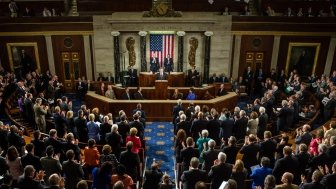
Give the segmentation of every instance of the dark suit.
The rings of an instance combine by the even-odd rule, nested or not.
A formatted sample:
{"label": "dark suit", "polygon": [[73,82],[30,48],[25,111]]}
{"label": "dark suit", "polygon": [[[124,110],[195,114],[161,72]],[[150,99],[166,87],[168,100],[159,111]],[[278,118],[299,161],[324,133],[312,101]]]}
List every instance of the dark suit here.
{"label": "dark suit", "polygon": [[242,161],[244,162],[244,166],[248,169],[252,166],[257,165],[259,163],[257,157],[257,155],[260,150],[260,148],[258,144],[256,143],[252,143],[242,147],[240,151],[241,155],[242,153],[243,155]]}
{"label": "dark suit", "polygon": [[243,117],[237,120],[236,121],[233,128],[234,135],[237,139],[237,141],[240,140],[244,139],[246,134],[248,119],[247,117]]}
{"label": "dark suit", "polygon": [[66,121],[65,117],[64,117],[58,113],[55,113],[53,116],[55,124],[55,127],[57,131],[57,135],[59,138],[63,138],[66,132],[67,121]]}
{"label": "dark suit", "polygon": [[213,119],[209,120],[207,125],[207,129],[209,133],[209,136],[208,137],[214,140],[215,140],[215,141],[218,146],[221,142],[219,136],[221,123],[220,122],[218,119]]}
{"label": "dark suit", "polygon": [[188,81],[186,82],[188,82],[188,86],[198,86],[199,84],[199,72],[196,70],[194,70],[190,69],[189,71],[188,69],[188,73],[187,77]]}
{"label": "dark suit", "polygon": [[277,183],[280,183],[281,178],[284,173],[287,172],[291,172],[294,176],[294,178],[300,178],[299,174],[298,176],[299,169],[298,171],[299,165],[298,167],[299,163],[298,160],[294,157],[290,155],[291,156],[286,156],[276,161],[273,171],[273,175],[274,175],[277,181]]}
{"label": "dark suit", "polygon": [[211,189],[218,189],[222,182],[225,181],[229,180],[231,177],[233,165],[232,165],[228,163],[221,163],[217,165],[212,166],[210,171],[208,175],[209,180],[211,180],[212,186],[211,184]]}
{"label": "dark suit", "polygon": [[323,177],[321,181],[321,185],[322,183],[325,188],[326,189],[334,189],[336,185],[336,173],[332,173],[334,174],[328,174]]}
{"label": "dark suit", "polygon": [[144,136],[144,128],[143,124],[139,121],[133,121],[129,123],[130,127],[130,128],[135,127],[137,130],[138,131],[137,136],[139,136],[142,140]]}
{"label": "dark suit", "polygon": [[137,91],[137,93],[136,91],[133,95],[133,99],[136,100],[144,100],[144,98],[142,94],[143,93],[141,93]]}
{"label": "dark suit", "polygon": [[120,163],[124,165],[126,168],[126,174],[130,175],[135,183],[137,180],[137,173],[138,167],[140,163],[140,160],[138,154],[135,153],[130,150],[125,150],[127,151],[122,152],[120,156]]}
{"label": "dark suit", "polygon": [[327,151],[327,154],[329,158],[329,162],[328,167],[329,165],[329,170],[331,170],[332,165],[336,160],[336,145],[332,145],[334,146],[329,147]]}
{"label": "dark suit", "polygon": [[302,143],[306,144],[308,147],[312,139],[312,135],[308,132],[306,132],[304,133],[303,134],[296,137],[295,140],[295,144],[298,146]]}
{"label": "dark suit", "polygon": [[129,78],[129,82],[130,86],[136,86],[137,84],[138,77],[137,74],[137,70],[135,69],[129,69],[128,72]]}
{"label": "dark suit", "polygon": [[213,76],[209,78],[209,84],[212,84],[218,82],[218,77],[213,77]]}
{"label": "dark suit", "polygon": [[53,146],[55,154],[62,153],[63,151],[62,146],[63,148],[63,146],[62,142],[59,141],[53,138],[49,138],[45,140],[45,146],[49,146],[49,145]]}
{"label": "dark suit", "polygon": [[228,94],[226,90],[223,88],[224,89],[219,89],[217,93],[217,96],[223,96],[227,94]]}
{"label": "dark suit", "polygon": [[325,121],[327,121],[333,116],[336,105],[336,100],[332,98],[333,99],[330,99],[324,107],[323,112],[323,116]]}
{"label": "dark suit", "polygon": [[63,149],[65,154],[68,150],[73,150],[75,154],[75,160],[79,161],[81,160],[80,155],[81,152],[79,146],[75,144],[70,141],[66,141],[68,142],[63,143]]}
{"label": "dark suit", "polygon": [[37,171],[41,170],[42,168],[40,161],[40,158],[37,156],[32,155],[34,154],[29,153],[21,157],[21,161],[22,167],[26,167],[28,165],[32,165],[35,169]]}
{"label": "dark suit", "polygon": [[205,171],[197,169],[191,169],[193,170],[184,171],[181,177],[181,180],[183,184],[183,189],[193,189],[195,188],[195,184],[199,181],[201,181],[206,182],[207,176]]}
{"label": "dark suit", "polygon": [[171,58],[165,58],[164,61],[164,71],[167,72],[172,72],[173,70],[173,59]]}
{"label": "dark suit", "polygon": [[247,92],[249,95],[252,89],[252,84],[254,77],[254,73],[252,71],[248,71],[246,70],[243,77],[244,79],[244,85],[245,83],[247,90]]}
{"label": "dark suit", "polygon": [[160,66],[159,63],[159,59],[157,58],[151,58],[150,63],[150,71],[154,73],[157,72]]}
{"label": "dark suit", "polygon": [[301,189],[325,189],[323,185],[321,183],[317,182],[313,182],[309,183],[306,183],[302,185]]}
{"label": "dark suit", "polygon": [[108,144],[112,147],[113,151],[112,152],[117,158],[118,159],[120,158],[121,146],[121,145],[123,142],[122,136],[119,133],[113,132],[106,134],[106,140],[107,144]]}
{"label": "dark suit", "polygon": [[277,120],[277,129],[278,133],[280,131],[286,131],[288,130],[287,119],[288,116],[290,111],[288,107],[286,106],[284,107],[282,107],[279,112],[277,116],[278,117]]}
{"label": "dark suit", "polygon": [[64,162],[63,163],[63,171],[65,175],[65,188],[76,188],[78,182],[83,179],[84,173],[81,165],[73,161],[69,160]]}
{"label": "dark suit", "polygon": [[181,105],[175,105],[173,108],[173,119],[175,122],[175,119],[179,116],[179,112],[182,111],[184,111],[184,107]]}
{"label": "dark suit", "polygon": [[203,151],[200,156],[204,159],[204,161],[202,165],[202,170],[205,170],[207,174],[209,172],[211,167],[212,167],[215,160],[217,159],[219,151],[214,149],[210,149],[206,151]]}
{"label": "dark suit", "polygon": [[125,93],[127,92],[123,93],[122,98],[122,100],[131,100],[132,98],[131,99],[131,94],[129,93]]}
{"label": "dark suit", "polygon": [[145,173],[145,180],[143,185],[143,189],[157,189],[159,188],[159,184],[161,181],[161,177],[162,179],[163,173],[161,171],[155,170],[146,170]]}
{"label": "dark suit", "polygon": [[227,118],[221,122],[220,137],[221,138],[222,138],[227,141],[227,140],[231,135],[232,137],[232,134],[234,126],[234,120],[231,118]]}
{"label": "dark suit", "polygon": [[182,171],[187,170],[189,169],[190,161],[192,158],[193,157],[197,157],[197,158],[199,157],[199,153],[198,149],[192,147],[188,147],[186,148],[181,150],[180,155],[182,162]]}
{"label": "dark suit", "polygon": [[275,166],[274,165],[275,160],[274,157],[276,150],[276,146],[277,146],[276,142],[271,139],[268,139],[260,143],[260,150],[259,159],[261,159],[263,157],[268,157],[270,159],[271,167]]}
{"label": "dark suit", "polygon": [[77,127],[78,136],[78,140],[81,142],[85,142],[85,144],[88,140],[88,137],[87,122],[85,118],[76,117],[74,122],[75,124],[76,129]]}
{"label": "dark suit", "polygon": [[121,136],[122,136],[123,142],[122,144],[124,144],[126,140],[127,135],[129,134],[130,128],[129,124],[123,121],[117,123],[118,127],[118,131]]}
{"label": "dark suit", "polygon": [[[111,131],[112,125],[108,123],[103,123],[101,124],[100,125],[100,143],[104,145],[105,143],[106,145],[106,139],[105,141],[107,133],[110,133]],[[113,150],[115,149],[113,148],[112,148]]]}
{"label": "dark suit", "polygon": [[180,121],[180,122],[176,124],[176,133],[181,129],[183,129],[186,133],[187,136],[191,136],[190,133],[190,126],[189,122],[185,121]]}
{"label": "dark suit", "polygon": [[258,119],[259,119],[257,131],[257,135],[259,138],[263,138],[264,132],[266,131],[268,119],[268,115],[265,113],[264,113],[260,115]]}
{"label": "dark suit", "polygon": [[238,153],[240,149],[239,147],[235,146],[225,146],[227,147],[222,147],[222,150],[227,156],[226,162],[231,164],[235,164],[236,158]]}
{"label": "dark suit", "polygon": [[194,121],[193,121],[191,125],[190,132],[195,142],[196,140],[197,142],[198,136],[199,138],[199,133],[203,131],[201,130],[207,129],[208,121],[204,119],[199,119]]}
{"label": "dark suit", "polygon": [[161,73],[157,73],[156,76],[156,80],[167,80],[168,78],[168,77],[167,73],[163,72],[161,75]]}
{"label": "dark suit", "polygon": [[308,163],[310,159],[310,155],[306,152],[302,152],[300,153],[295,155],[295,158],[298,160],[299,164],[298,170],[300,175],[305,173]]}
{"label": "dark suit", "polygon": [[18,180],[18,188],[23,189],[44,189],[43,185],[41,184],[40,183],[40,182],[33,179],[29,177],[20,176]]}

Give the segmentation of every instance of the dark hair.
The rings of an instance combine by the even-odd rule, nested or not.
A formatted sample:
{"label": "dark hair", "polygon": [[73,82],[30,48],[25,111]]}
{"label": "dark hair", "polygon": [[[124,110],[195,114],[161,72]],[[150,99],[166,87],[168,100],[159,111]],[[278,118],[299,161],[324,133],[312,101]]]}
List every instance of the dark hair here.
{"label": "dark hair", "polygon": [[120,164],[117,166],[116,174],[117,172],[118,176],[123,176],[124,175],[126,171],[126,167],[124,165]]}
{"label": "dark hair", "polygon": [[25,149],[26,149],[28,153],[32,152],[33,148],[34,148],[34,144],[32,143],[28,143],[30,144],[26,144]]}
{"label": "dark hair", "polygon": [[19,156],[17,149],[16,150],[15,146],[12,146],[8,148],[7,155],[9,161],[15,161]]}
{"label": "dark hair", "polygon": [[74,151],[70,149],[70,151],[69,149],[66,153],[66,156],[68,160],[72,160],[73,159],[75,155]]}
{"label": "dark hair", "polygon": [[89,138],[88,143],[89,148],[93,148],[95,144],[95,140],[94,139],[90,139]]}
{"label": "dark hair", "polygon": [[47,156],[52,156],[54,152],[54,150],[53,146],[49,145],[46,149],[46,152]]}
{"label": "dark hair", "polygon": [[13,179],[13,176],[7,173],[6,173],[3,178],[3,184],[10,185]]}
{"label": "dark hair", "polygon": [[33,135],[35,140],[41,139],[40,138],[40,132],[41,131],[37,130],[33,132],[35,133]]}

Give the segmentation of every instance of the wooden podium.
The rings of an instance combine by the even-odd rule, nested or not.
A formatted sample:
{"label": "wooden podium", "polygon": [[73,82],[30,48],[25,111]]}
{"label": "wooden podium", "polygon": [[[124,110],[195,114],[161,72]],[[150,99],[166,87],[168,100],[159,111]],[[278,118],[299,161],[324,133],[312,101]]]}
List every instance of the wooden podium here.
{"label": "wooden podium", "polygon": [[156,75],[148,72],[140,72],[139,77],[139,86],[142,87],[153,87],[155,84]]}
{"label": "wooden podium", "polygon": [[168,81],[166,80],[156,80],[155,82],[155,86],[156,94],[155,98],[160,99],[167,99],[168,97]]}
{"label": "wooden podium", "polygon": [[[168,74],[168,86],[173,87],[184,87],[185,85],[185,77],[183,72],[170,72],[170,74]],[[155,84],[156,76],[157,75],[152,73],[146,72],[140,72],[139,77],[139,86],[142,87],[153,87]]]}

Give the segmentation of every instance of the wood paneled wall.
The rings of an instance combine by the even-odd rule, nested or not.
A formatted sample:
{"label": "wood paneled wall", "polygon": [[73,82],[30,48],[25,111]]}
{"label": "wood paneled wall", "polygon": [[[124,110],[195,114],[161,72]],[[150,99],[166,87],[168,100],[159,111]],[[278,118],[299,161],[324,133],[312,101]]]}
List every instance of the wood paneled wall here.
{"label": "wood paneled wall", "polygon": [[[64,81],[64,72],[61,60],[61,53],[64,52],[79,52],[80,60],[80,68],[81,76],[86,76],[85,58],[84,49],[84,45],[83,36],[75,35],[63,36],[59,35],[61,36],[52,36],[53,50],[55,63],[55,67],[56,75],[57,73],[60,80],[60,81]],[[64,39],[66,38],[71,38],[73,42],[73,44],[71,48],[67,48],[64,44]],[[89,72],[92,70],[86,70]]]}
{"label": "wood paneled wall", "polygon": [[29,42],[30,43],[34,42],[37,43],[39,56],[41,72],[44,72],[49,69],[47,54],[45,38],[44,36],[14,36],[10,37],[0,36],[0,57],[2,66],[7,70],[10,70],[10,67],[8,54],[7,49],[7,43],[25,43]]}
{"label": "wood paneled wall", "polygon": [[[241,41],[240,57],[239,74],[237,75],[241,76],[243,75],[246,65],[245,58],[246,52],[263,52],[264,54],[263,67],[263,71],[266,73],[270,72],[272,54],[273,48],[274,36],[270,36],[266,35],[264,36],[250,35],[243,35]],[[260,40],[260,45],[258,46],[254,45],[254,40]]]}
{"label": "wood paneled wall", "polygon": [[[326,37],[320,36],[322,37],[316,36],[282,36],[280,42],[279,52],[278,57],[278,68],[279,70],[284,69],[285,71],[286,65],[287,55],[290,41],[291,42],[306,43],[320,43],[321,45],[316,68],[315,72],[319,77],[322,73],[323,74],[326,61],[327,55],[329,49],[330,37]],[[335,62],[335,57],[334,60]]]}

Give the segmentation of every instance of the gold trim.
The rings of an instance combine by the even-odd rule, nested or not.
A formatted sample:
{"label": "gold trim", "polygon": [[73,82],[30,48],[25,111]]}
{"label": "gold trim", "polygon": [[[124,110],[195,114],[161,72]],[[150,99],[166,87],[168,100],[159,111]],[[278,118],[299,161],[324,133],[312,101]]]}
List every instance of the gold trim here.
{"label": "gold trim", "polygon": [[329,36],[333,37],[336,36],[336,32],[297,32],[279,31],[231,31],[232,35],[265,35],[278,36],[276,35],[283,36]]}
{"label": "gold trim", "polygon": [[313,66],[312,73],[315,73],[315,69],[316,69],[317,62],[319,55],[320,47],[321,43],[304,43],[290,42],[288,46],[288,50],[287,54],[286,65],[285,72],[287,76],[288,74],[289,70],[290,59],[291,57],[292,47],[304,46],[309,47],[316,47],[315,55],[314,60]]}
{"label": "gold trim", "polygon": [[45,35],[49,36],[54,35],[83,35],[81,36],[88,35],[93,35],[94,32],[92,31],[37,31],[35,32],[0,32],[0,36],[34,36]]}
{"label": "gold trim", "polygon": [[8,57],[10,65],[11,71],[14,71],[15,68],[14,67],[13,56],[12,51],[12,47],[17,46],[22,46],[26,47],[33,46],[34,48],[34,52],[36,63],[37,68],[40,72],[40,62],[39,58],[38,47],[37,42],[24,42],[22,43],[7,43],[7,47]]}
{"label": "gold trim", "polygon": [[50,25],[59,24],[91,24],[94,22],[29,22],[23,23],[25,22],[21,23],[13,23],[7,22],[9,23],[0,23],[0,25],[33,25],[33,24],[37,25],[41,25],[52,24]]}

